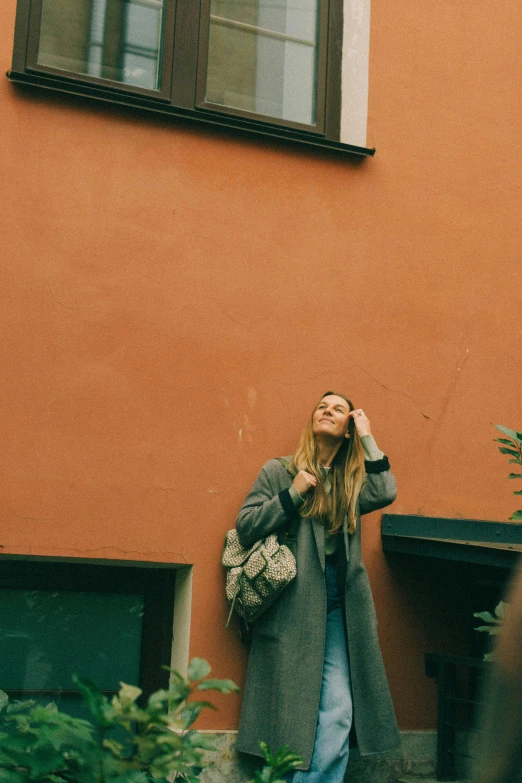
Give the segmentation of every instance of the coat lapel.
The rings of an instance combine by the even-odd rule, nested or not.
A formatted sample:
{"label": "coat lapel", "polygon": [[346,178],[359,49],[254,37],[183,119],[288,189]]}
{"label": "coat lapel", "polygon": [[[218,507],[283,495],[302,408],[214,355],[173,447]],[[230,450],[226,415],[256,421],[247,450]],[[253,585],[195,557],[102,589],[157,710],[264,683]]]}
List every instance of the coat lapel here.
{"label": "coat lapel", "polygon": [[347,518],[346,518],[342,529],[344,538],[344,546],[347,563],[350,558],[350,538],[347,529]]}
{"label": "coat lapel", "polygon": [[314,518],[312,521],[312,525],[319,557],[321,566],[323,572],[325,572],[325,560],[324,531],[324,527],[322,523],[318,520]]}

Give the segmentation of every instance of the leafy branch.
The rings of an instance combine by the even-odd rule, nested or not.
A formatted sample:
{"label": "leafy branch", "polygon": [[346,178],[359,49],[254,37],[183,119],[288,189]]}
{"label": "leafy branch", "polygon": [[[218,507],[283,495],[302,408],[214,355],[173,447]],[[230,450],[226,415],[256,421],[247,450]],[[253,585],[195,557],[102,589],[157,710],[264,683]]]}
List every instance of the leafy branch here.
{"label": "leafy branch", "polygon": [[[499,448],[500,453],[511,456],[507,464],[516,464],[522,466],[522,433],[509,429],[500,425],[494,425],[500,432],[507,436],[507,438],[496,438],[495,441],[502,444]],[[512,521],[522,521],[522,510],[518,510],[513,513],[509,519]],[[508,479],[522,479],[522,473],[510,473]],[[522,495],[522,490],[516,490],[513,494],[518,495]]]}
{"label": "leafy branch", "polygon": [[[495,636],[499,634],[509,608],[509,604],[501,600],[494,610],[494,614],[487,611],[473,613],[473,616],[481,620],[487,624],[485,625],[479,626],[474,629],[476,632],[486,633],[491,636]],[[494,652],[484,654],[484,660],[494,660]]]}
{"label": "leafy branch", "polygon": [[259,742],[265,762],[265,765],[262,770],[256,771],[254,779],[248,783],[285,783],[284,777],[292,770],[299,766],[302,762],[302,758],[289,750],[288,746],[284,746],[278,750],[275,754],[271,753],[265,742]]}

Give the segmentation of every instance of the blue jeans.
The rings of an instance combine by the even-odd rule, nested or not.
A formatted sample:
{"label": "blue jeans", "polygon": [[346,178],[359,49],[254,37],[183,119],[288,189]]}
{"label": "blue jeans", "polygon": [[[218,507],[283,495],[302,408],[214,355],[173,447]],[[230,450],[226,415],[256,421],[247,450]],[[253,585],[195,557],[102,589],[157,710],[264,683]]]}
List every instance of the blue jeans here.
{"label": "blue jeans", "polygon": [[343,783],[349,756],[349,734],[352,722],[353,711],[348,658],[340,597],[338,589],[336,565],[326,562],[327,616],[325,651],[317,729],[310,769],[306,771],[294,771],[288,778],[289,783]]}

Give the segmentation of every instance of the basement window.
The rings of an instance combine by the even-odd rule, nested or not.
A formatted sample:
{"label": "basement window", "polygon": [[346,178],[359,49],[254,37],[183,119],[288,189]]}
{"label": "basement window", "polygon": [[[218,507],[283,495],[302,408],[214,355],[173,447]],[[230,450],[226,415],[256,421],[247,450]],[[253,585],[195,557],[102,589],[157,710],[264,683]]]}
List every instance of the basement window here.
{"label": "basement window", "polygon": [[234,0],[57,0],[18,0],[13,66],[8,75],[12,80],[209,123],[362,155],[373,154],[373,150],[341,140],[341,90],[343,27],[343,3],[350,7],[352,0]]}
{"label": "basement window", "polygon": [[60,709],[77,716],[86,717],[84,704],[72,678],[74,674],[92,679],[108,697],[117,692],[121,681],[140,686],[146,696],[159,688],[168,687],[168,674],[161,665],[170,664],[172,651],[174,591],[175,570],[169,569],[111,566],[12,560],[1,560],[0,565],[0,685],[13,699],[33,699],[46,704],[53,700]]}

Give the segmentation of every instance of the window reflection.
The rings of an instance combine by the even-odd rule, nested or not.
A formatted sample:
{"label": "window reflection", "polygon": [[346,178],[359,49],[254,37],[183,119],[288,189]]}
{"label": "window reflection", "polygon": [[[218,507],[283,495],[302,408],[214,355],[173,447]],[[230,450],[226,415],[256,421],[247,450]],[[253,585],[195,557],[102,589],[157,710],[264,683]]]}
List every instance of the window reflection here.
{"label": "window reflection", "polygon": [[33,698],[44,702],[55,701],[60,708],[77,715],[82,714],[83,705],[74,691],[73,674],[89,677],[103,690],[117,690],[120,680],[134,684],[139,682],[144,601],[143,594],[133,594],[4,589],[0,591],[0,687],[15,693],[17,698]]}
{"label": "window reflection", "polygon": [[318,19],[319,0],[212,0],[211,8],[206,101],[259,114],[306,124],[314,124],[316,95]]}
{"label": "window reflection", "polygon": [[38,57],[38,63],[50,67],[107,79],[153,90],[160,88],[161,47],[164,0],[43,0]]}

